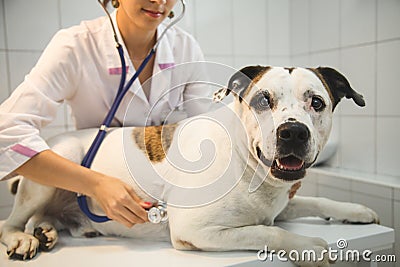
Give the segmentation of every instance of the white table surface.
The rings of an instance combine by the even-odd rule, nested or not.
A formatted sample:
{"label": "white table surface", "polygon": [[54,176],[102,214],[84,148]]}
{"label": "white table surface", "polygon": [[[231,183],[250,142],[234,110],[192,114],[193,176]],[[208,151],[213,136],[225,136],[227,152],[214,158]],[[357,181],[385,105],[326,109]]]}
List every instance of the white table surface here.
{"label": "white table surface", "polygon": [[[178,251],[172,248],[171,244],[167,242],[153,242],[123,238],[108,237],[88,238],[74,238],[62,232],[56,246],[51,252],[41,253],[32,260],[27,262],[15,261],[8,260],[5,246],[0,243],[0,267],[7,267],[27,266],[37,267],[71,266],[75,267],[88,266],[102,267],[147,266],[229,266],[237,265],[242,266],[295,266],[289,262],[281,262],[274,260],[272,264],[257,260],[257,251],[221,252],[208,252]],[[305,218],[277,224],[283,228],[296,233],[308,236],[317,236],[323,238],[334,248],[338,239],[343,238],[347,240],[349,249],[368,250],[377,251],[391,247],[394,242],[394,229],[374,224],[360,225],[343,224],[336,222],[326,222],[318,218]]]}

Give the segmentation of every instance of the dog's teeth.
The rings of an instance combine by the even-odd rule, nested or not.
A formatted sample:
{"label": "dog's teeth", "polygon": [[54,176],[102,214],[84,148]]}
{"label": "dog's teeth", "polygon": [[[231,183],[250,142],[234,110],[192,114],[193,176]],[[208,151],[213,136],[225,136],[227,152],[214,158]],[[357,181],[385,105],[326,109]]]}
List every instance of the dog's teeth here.
{"label": "dog's teeth", "polygon": [[289,171],[296,171],[300,169],[302,167],[296,168],[298,167],[290,167],[290,166],[288,167],[281,163],[279,159],[277,159],[276,162],[277,166],[280,170]]}
{"label": "dog's teeth", "polygon": [[279,169],[286,170],[286,169],[281,163],[278,159],[277,162],[277,164]]}

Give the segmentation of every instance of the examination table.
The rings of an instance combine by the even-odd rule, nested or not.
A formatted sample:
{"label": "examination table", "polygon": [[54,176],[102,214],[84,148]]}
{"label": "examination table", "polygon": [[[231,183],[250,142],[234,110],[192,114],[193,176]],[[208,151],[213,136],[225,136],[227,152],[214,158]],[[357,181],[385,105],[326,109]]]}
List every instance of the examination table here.
{"label": "examination table", "polygon": [[[34,267],[53,267],[57,266],[76,267],[86,266],[95,267],[172,266],[287,266],[295,266],[290,262],[282,262],[275,256],[272,260],[262,261],[257,258],[257,251],[215,252],[181,251],[173,249],[169,242],[152,242],[125,238],[109,237],[85,238],[72,238],[69,234],[61,232],[58,243],[51,252],[39,253],[33,260],[25,262],[8,260],[5,246],[0,243],[0,267],[19,267],[23,266]],[[276,224],[289,231],[308,236],[317,236],[325,239],[332,248],[337,248],[337,241],[341,239],[346,240],[346,249],[369,250],[373,251],[375,255],[384,249],[391,248],[394,242],[394,229],[374,224],[360,225],[343,224],[338,222],[330,222],[317,218],[304,218],[286,222]],[[369,262],[370,266],[377,266],[377,262]],[[4,222],[0,221],[0,225]]]}

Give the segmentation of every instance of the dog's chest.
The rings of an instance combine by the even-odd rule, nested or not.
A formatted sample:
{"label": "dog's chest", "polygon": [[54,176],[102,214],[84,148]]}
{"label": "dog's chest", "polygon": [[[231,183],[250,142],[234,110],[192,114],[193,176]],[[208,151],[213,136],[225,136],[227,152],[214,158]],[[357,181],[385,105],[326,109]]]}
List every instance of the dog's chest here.
{"label": "dog's chest", "polygon": [[[224,198],[214,204],[211,213],[216,213],[211,216],[214,222],[220,221],[218,224],[230,227],[240,227],[246,225],[272,225],[275,219],[286,206],[288,202],[288,189],[284,188],[276,188],[269,185],[260,186],[255,192],[249,193],[247,184],[239,185]],[[210,210],[208,212],[210,215]]]}
{"label": "dog's chest", "polygon": [[254,213],[256,215],[255,218],[257,220],[257,224],[273,225],[275,219],[279,214],[286,206],[289,200],[287,190],[282,188],[277,188],[266,185],[261,187],[255,192],[250,194],[249,199],[251,202]]}

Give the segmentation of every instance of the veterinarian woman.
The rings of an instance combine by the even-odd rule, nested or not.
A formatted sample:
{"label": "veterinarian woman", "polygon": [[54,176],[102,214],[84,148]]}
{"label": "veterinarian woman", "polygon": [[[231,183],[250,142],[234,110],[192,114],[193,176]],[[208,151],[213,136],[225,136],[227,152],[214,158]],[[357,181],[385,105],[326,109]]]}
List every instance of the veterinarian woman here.
{"label": "veterinarian woman", "polygon": [[[129,227],[136,223],[147,221],[147,214],[143,208],[151,207],[151,203],[143,203],[131,188],[118,179],[101,174],[64,159],[51,151],[39,134],[40,129],[50,123],[55,118],[59,105],[65,101],[71,108],[73,118],[78,129],[100,126],[111,105],[118,88],[121,72],[121,64],[115,45],[112,28],[107,17],[102,17],[97,19],[83,22],[78,26],[61,30],[52,39],[34,68],[8,99],[0,106],[0,179],[6,179],[18,174],[39,183],[81,193],[94,198],[99,202],[108,217]],[[177,27],[172,27],[161,40],[156,53],[144,69],[125,97],[133,102],[123,101],[119,109],[125,111],[128,105],[134,105],[137,113],[124,120],[124,114],[117,114],[111,126],[131,125],[143,126],[153,104],[157,101],[159,110],[150,114],[150,124],[161,124],[166,114],[183,101],[207,96],[210,92],[196,85],[186,85],[180,93],[161,100],[162,89],[169,88],[168,84],[151,84],[141,87],[153,74],[179,63],[200,61],[204,60],[202,52],[194,38]],[[170,22],[168,16],[178,0],[119,0],[112,3],[115,9],[111,15],[120,42],[123,46],[128,69],[127,80],[131,77],[155,43],[160,34]],[[205,107],[192,103],[185,111],[191,116],[207,111]],[[179,77],[188,80],[194,77]],[[133,91],[137,96],[132,99]]]}
{"label": "veterinarian woman", "polygon": [[[115,45],[112,28],[107,17],[102,17],[97,19],[83,22],[78,26],[60,30],[49,43],[36,65],[14,92],[0,107],[0,179],[8,179],[18,174],[42,184],[84,194],[97,200],[108,217],[129,227],[135,224],[147,221],[147,214],[144,208],[150,207],[152,203],[144,203],[128,185],[115,178],[88,169],[61,157],[51,151],[45,141],[39,135],[41,128],[49,124],[55,118],[58,106],[65,101],[71,108],[74,121],[77,129],[99,127],[109,109],[117,91],[122,70],[120,60]],[[179,94],[172,94],[165,98],[161,98],[163,88],[169,88],[168,79],[161,79],[164,84],[144,83],[153,75],[179,63],[203,61],[203,54],[194,38],[177,27],[172,27],[160,42],[157,51],[124,98],[133,100],[123,102],[118,110],[126,110],[128,104],[134,105],[136,113],[124,120],[124,113],[117,113],[112,126],[130,125],[135,126],[143,126],[149,123],[155,125],[163,123],[163,116],[167,114],[183,101],[207,96],[210,92],[204,87],[194,84],[184,86]],[[119,41],[123,47],[128,70],[127,81],[132,76],[169,22],[168,16],[178,0],[117,0],[111,2],[115,9],[111,15]],[[186,112],[191,116],[207,111],[206,107],[194,103],[187,107]],[[144,120],[157,100],[159,108],[157,112],[150,114],[149,122]],[[193,73],[187,73],[187,77],[179,77],[191,81]]]}

